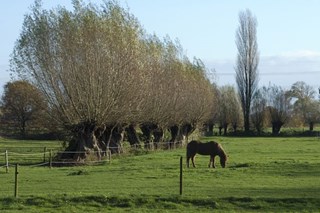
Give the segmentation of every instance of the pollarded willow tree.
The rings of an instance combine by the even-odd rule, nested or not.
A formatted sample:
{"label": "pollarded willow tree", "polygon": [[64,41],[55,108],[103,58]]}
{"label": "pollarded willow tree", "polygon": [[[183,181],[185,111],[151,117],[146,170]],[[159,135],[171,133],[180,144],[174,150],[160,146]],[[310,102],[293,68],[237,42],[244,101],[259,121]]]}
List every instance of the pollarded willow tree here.
{"label": "pollarded willow tree", "polygon": [[[58,112],[56,118],[71,132],[73,137],[70,143],[70,150],[91,152],[95,150],[99,157],[103,153],[103,149],[109,145],[112,138],[112,130],[119,124],[131,120],[135,120],[139,103],[140,87],[143,78],[139,66],[139,51],[141,42],[142,30],[137,20],[117,4],[113,2],[107,2],[100,9],[93,5],[82,5],[80,1],[74,1],[74,11],[69,11],[62,7],[49,11],[42,9],[40,1],[36,1],[31,13],[25,17],[21,35],[15,46],[12,62],[12,70],[31,82],[39,88],[45,96],[52,111]],[[79,160],[86,157],[82,154],[72,156]]]}
{"label": "pollarded willow tree", "polygon": [[313,131],[314,125],[315,123],[319,121],[320,114],[319,101],[316,101],[315,98],[316,93],[314,89],[309,85],[302,81],[298,81],[292,85],[289,94],[291,97],[296,99],[293,104],[293,107],[295,116],[300,117],[304,120],[302,121],[306,123],[309,125],[309,131]]}
{"label": "pollarded willow tree", "polygon": [[[205,119],[208,114],[206,110],[212,110],[213,97],[210,83],[205,76],[205,68],[197,59],[193,64],[184,56],[181,46],[167,38],[163,42],[155,36],[147,36],[134,16],[129,13],[114,2],[105,2],[105,6],[84,5],[79,1],[74,1],[74,11],[69,11],[62,7],[48,11],[41,9],[41,1],[36,1],[31,14],[26,16],[21,36],[15,47],[12,62],[12,70],[39,88],[45,96],[51,111],[55,117],[72,136],[69,143],[68,151],[82,151],[77,154],[70,156],[77,160],[85,159],[87,155],[94,152],[99,159],[108,149],[115,152],[120,150],[124,129],[127,131],[128,139],[131,144],[139,144],[139,139],[136,133],[136,127],[140,126],[147,139],[151,133],[161,135],[165,129],[170,129],[175,125],[179,131],[183,125],[195,125]],[[187,132],[191,132],[193,128],[189,128]]]}
{"label": "pollarded willow tree", "polygon": [[214,103],[214,89],[205,75],[206,71],[205,67],[201,60],[195,58],[193,62],[190,62],[186,57],[182,64],[181,74],[180,81],[174,83],[172,89],[173,93],[171,97],[172,101],[170,101],[173,110],[169,111],[173,114],[170,117],[169,124],[171,136],[170,142],[173,143],[179,142],[183,144],[188,140],[188,136],[197,128],[199,124],[202,124],[208,120],[211,116]]}
{"label": "pollarded willow tree", "polygon": [[218,110],[218,114],[217,118],[219,126],[219,133],[221,136],[222,132],[222,128],[224,131],[224,135],[228,134],[227,133],[228,127],[231,124],[235,134],[236,132],[239,124],[241,120],[241,108],[239,100],[236,92],[233,86],[226,85],[219,88],[218,103],[219,103]]}
{"label": "pollarded willow tree", "polygon": [[273,85],[272,87],[270,84],[268,88],[264,89],[266,92],[267,108],[270,114],[270,119],[272,126],[272,134],[277,135],[279,134],[282,127],[285,123],[287,123],[290,118],[292,114],[292,108],[291,99],[290,95],[288,91],[279,86]]}
{"label": "pollarded willow tree", "polygon": [[168,36],[163,42],[154,35],[148,36],[144,43],[146,50],[144,60],[144,68],[148,71],[145,79],[147,79],[144,86],[146,86],[143,108],[143,118],[140,127],[145,136],[147,145],[151,142],[151,136],[153,133],[155,143],[162,142],[164,130],[168,129],[171,135],[170,143],[185,142],[189,134],[196,128],[197,124],[202,122],[209,117],[209,113],[212,108],[214,96],[212,87],[209,82],[206,76],[206,69],[202,62],[198,59],[194,59],[191,63],[188,58],[183,55],[183,50],[178,42],[173,42]]}
{"label": "pollarded willow tree", "polygon": [[248,9],[239,13],[239,26],[236,33],[236,43],[238,51],[237,60],[235,68],[236,74],[236,81],[242,107],[244,122],[244,128],[247,133],[250,129],[250,114],[252,99],[254,94],[257,89],[258,83],[258,72],[259,56],[256,31],[257,25],[257,20]]}
{"label": "pollarded willow tree", "polygon": [[251,108],[251,116],[250,114],[251,121],[256,130],[258,135],[260,135],[262,132],[264,125],[266,117],[267,101],[268,93],[268,89],[265,87],[258,89],[256,93],[254,94]]}

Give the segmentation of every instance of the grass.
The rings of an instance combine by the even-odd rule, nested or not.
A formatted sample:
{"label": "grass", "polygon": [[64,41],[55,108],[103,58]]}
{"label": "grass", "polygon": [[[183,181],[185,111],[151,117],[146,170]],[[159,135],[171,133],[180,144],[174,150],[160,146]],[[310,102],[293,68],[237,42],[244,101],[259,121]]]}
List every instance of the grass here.
{"label": "grass", "polygon": [[22,153],[31,152],[36,152],[43,151],[43,148],[52,149],[58,149],[62,148],[62,142],[60,141],[54,141],[50,140],[46,141],[41,140],[20,140],[1,138],[0,136],[0,153],[5,151],[6,150],[16,152],[24,152]]}
{"label": "grass", "polygon": [[52,141],[26,140],[17,140],[1,138],[0,139],[0,165],[4,163],[5,157],[1,158],[1,155],[4,155],[5,151],[7,151],[9,155],[9,163],[14,164],[18,163],[24,165],[41,163],[44,161],[48,161],[50,149],[51,150],[59,151],[58,150],[62,149],[63,142],[59,141]]}
{"label": "grass", "polygon": [[[126,211],[135,212],[192,212],[196,211],[211,212],[320,212],[320,140],[316,138],[247,138],[217,137],[213,139],[221,143],[229,156],[227,168],[223,169],[216,163],[217,169],[207,168],[209,156],[197,156],[196,161],[197,168],[183,168],[183,195],[179,196],[179,162],[180,156],[185,156],[185,149],[180,149],[169,151],[160,151],[133,156],[122,156],[114,157],[111,162],[103,165],[95,166],[60,167],[55,168],[24,166],[19,167],[19,197],[14,199],[14,169],[10,168],[9,173],[5,173],[5,168],[0,168],[0,212],[16,212],[20,211],[31,212],[122,212]],[[25,146],[25,142],[14,142],[16,147]],[[4,165],[2,159],[0,155],[0,165]],[[210,140],[213,138],[206,138],[203,140]],[[4,144],[0,142],[0,149]]]}

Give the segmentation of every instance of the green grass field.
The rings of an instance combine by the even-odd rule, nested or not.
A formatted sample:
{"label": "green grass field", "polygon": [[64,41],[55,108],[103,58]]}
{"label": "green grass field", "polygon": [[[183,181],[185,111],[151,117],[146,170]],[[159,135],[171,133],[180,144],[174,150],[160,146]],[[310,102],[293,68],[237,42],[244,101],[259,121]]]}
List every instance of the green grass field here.
{"label": "green grass field", "polygon": [[[113,157],[111,162],[96,166],[56,167],[51,169],[47,167],[19,166],[18,185],[19,198],[14,198],[14,168],[10,166],[8,174],[4,167],[0,167],[0,212],[111,212],[192,212],[196,211],[209,212],[320,212],[320,138],[251,138],[215,137],[214,139],[222,144],[229,157],[227,168],[222,169],[216,160],[216,169],[206,168],[210,157],[197,155],[196,162],[197,168],[186,168],[183,164],[183,195],[179,196],[179,164],[180,156],[183,156],[185,162],[185,149],[179,149],[168,151],[158,151],[134,156],[128,155]],[[60,143],[52,142],[14,141],[12,149],[27,147],[27,143],[31,144],[41,150],[45,147],[59,148]],[[6,149],[10,141],[0,142],[0,150]],[[4,166],[4,157],[0,155],[0,165]],[[203,138],[208,140],[213,138]]]}

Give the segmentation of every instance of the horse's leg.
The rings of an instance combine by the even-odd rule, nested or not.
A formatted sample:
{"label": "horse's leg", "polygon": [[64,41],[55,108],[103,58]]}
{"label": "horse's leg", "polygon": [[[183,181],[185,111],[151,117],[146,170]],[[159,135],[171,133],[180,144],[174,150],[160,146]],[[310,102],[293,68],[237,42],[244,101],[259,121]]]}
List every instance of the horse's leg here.
{"label": "horse's leg", "polygon": [[191,158],[194,169],[196,167],[194,162],[195,156],[194,154]]}
{"label": "horse's leg", "polygon": [[211,155],[210,158],[208,167],[210,168],[211,167],[212,157]]}
{"label": "horse's leg", "polygon": [[215,155],[213,155],[211,156],[212,162],[212,167],[215,168]]}

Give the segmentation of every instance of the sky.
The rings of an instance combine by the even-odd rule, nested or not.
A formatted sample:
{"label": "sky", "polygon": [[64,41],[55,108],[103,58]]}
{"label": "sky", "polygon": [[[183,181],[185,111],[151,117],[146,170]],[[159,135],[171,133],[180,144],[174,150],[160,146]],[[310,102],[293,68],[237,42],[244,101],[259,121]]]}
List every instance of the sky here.
{"label": "sky", "polygon": [[[248,9],[254,14],[258,21],[257,32],[258,47],[260,55],[259,72],[259,86],[265,86],[272,84],[288,88],[297,81],[303,81],[316,89],[320,87],[320,1],[316,0],[229,0],[225,1],[217,0],[119,0],[120,4],[127,9],[137,18],[147,33],[154,34],[161,38],[168,36],[174,40],[178,38],[188,58],[197,57],[203,61],[209,70],[214,71],[214,79],[219,86],[228,85],[235,85],[235,67],[237,52],[235,41],[235,34],[239,24],[238,18],[239,12]],[[19,38],[25,14],[29,13],[34,0],[11,0],[1,2],[0,13],[0,95],[3,91],[3,86],[10,80],[9,65],[10,55],[13,50],[15,41]],[[72,10],[72,0],[43,0],[43,8],[52,9],[60,5]],[[98,5],[102,4],[104,0],[82,0],[86,2],[91,2]]]}

